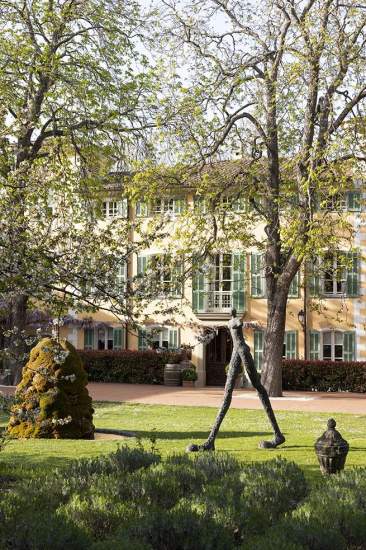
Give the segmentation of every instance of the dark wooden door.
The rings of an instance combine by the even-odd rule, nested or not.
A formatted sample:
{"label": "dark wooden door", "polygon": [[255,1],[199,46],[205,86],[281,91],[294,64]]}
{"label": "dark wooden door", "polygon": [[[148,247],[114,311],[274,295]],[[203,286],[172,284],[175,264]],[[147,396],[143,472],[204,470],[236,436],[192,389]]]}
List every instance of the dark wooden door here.
{"label": "dark wooden door", "polygon": [[226,379],[225,367],[230,361],[232,350],[232,343],[229,331],[224,327],[220,327],[215,337],[206,347],[206,384],[209,386],[221,386],[225,385]]}

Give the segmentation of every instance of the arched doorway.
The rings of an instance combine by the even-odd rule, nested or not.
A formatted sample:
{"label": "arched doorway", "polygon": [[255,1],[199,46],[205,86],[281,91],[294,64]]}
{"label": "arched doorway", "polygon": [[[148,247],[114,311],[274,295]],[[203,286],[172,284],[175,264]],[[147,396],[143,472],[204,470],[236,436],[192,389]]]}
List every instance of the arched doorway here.
{"label": "arched doorway", "polygon": [[224,386],[226,381],[225,367],[230,361],[232,350],[232,342],[229,330],[225,327],[220,327],[214,339],[206,345],[206,385],[211,386]]}

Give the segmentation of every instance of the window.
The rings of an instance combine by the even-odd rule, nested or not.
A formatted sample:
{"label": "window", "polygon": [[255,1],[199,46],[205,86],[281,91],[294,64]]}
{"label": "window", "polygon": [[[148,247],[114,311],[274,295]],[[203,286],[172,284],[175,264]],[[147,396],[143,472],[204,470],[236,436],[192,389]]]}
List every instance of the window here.
{"label": "window", "polygon": [[345,192],[340,192],[320,198],[320,207],[322,210],[338,212],[345,211],[361,211],[361,198],[362,200],[361,192],[356,190]]}
{"label": "window", "polygon": [[183,292],[182,269],[182,263],[178,260],[172,260],[171,256],[167,255],[152,255],[148,256],[138,256],[137,261],[137,274],[140,275],[148,274],[150,278],[150,283],[156,287],[156,291],[158,295],[169,295],[173,297],[177,297],[181,296]]}
{"label": "window", "polygon": [[179,330],[180,329],[160,326],[156,327],[146,328],[142,327],[138,329],[138,350],[156,349],[166,349],[173,350],[179,348]]}
{"label": "window", "polygon": [[117,350],[125,347],[125,330],[121,327],[115,327],[102,326],[94,328],[84,328],[84,350],[90,350],[94,349],[103,350]]}
{"label": "window", "polygon": [[216,254],[214,261],[213,280],[210,286],[211,288],[211,292],[209,296],[209,307],[216,310],[230,310],[232,306],[232,289],[233,267],[232,263],[233,259],[232,254]]}
{"label": "window", "polygon": [[[297,331],[286,331],[285,334],[284,339],[282,357],[288,359],[297,359],[297,338],[298,334]],[[265,331],[259,330],[254,330],[254,363],[257,371],[261,371],[263,361],[264,343]]]}
{"label": "window", "polygon": [[355,251],[353,252],[340,252],[336,254],[328,254],[322,260],[318,258],[314,261],[308,264],[309,285],[311,296],[316,296],[320,294],[331,296],[336,296],[345,295],[349,297],[356,297],[359,293],[359,253]]}
{"label": "window", "polygon": [[156,214],[167,214],[165,213],[174,214],[180,214],[183,209],[183,200],[180,198],[173,197],[175,198],[159,198],[154,200],[152,204],[152,212]]}
{"label": "window", "polygon": [[208,207],[206,199],[204,197],[196,195],[195,197],[194,195],[194,209],[198,212],[202,214],[206,214],[208,210]]}
{"label": "window", "polygon": [[215,255],[212,263],[197,270],[193,277],[192,284],[192,302],[193,310],[197,312],[229,312],[231,308],[235,308],[239,311],[244,311],[245,303],[245,254],[237,253],[224,253]]}
{"label": "window", "polygon": [[345,285],[346,279],[345,275],[344,262],[342,263],[342,258],[340,254],[330,254],[325,256],[324,263],[323,288],[324,294],[341,294],[345,292]]}
{"label": "window", "polygon": [[335,331],[325,331],[321,332],[315,331],[310,332],[310,360],[347,361],[354,361],[356,356],[355,349],[355,332],[349,332]]}
{"label": "window", "polygon": [[102,205],[102,209],[103,217],[107,219],[118,217],[127,217],[127,198],[122,200],[111,201],[104,201]]}
{"label": "window", "polygon": [[347,206],[347,195],[344,193],[339,193],[327,196],[320,202],[321,209],[329,211],[341,211],[346,210]]}
{"label": "window", "polygon": [[224,210],[233,211],[231,212],[241,213],[245,211],[246,210],[245,205],[245,201],[243,197],[237,197],[225,196],[221,198],[221,204]]}

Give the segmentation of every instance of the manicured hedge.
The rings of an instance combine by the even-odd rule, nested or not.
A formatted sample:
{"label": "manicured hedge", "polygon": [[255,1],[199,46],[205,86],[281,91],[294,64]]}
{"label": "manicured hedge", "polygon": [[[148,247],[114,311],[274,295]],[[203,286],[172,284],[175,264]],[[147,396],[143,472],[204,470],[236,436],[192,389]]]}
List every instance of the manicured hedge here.
{"label": "manicured hedge", "polygon": [[283,388],[287,390],[320,391],[329,391],[334,392],[341,391],[358,392],[362,393],[366,392],[366,362],[344,362],[292,360],[283,360]]}
{"label": "manicured hedge", "polygon": [[182,358],[181,354],[176,352],[167,352],[161,353],[151,350],[145,351],[122,350],[120,351],[79,351],[90,381],[151,384],[163,384],[164,365],[167,363],[174,363],[179,362]]}

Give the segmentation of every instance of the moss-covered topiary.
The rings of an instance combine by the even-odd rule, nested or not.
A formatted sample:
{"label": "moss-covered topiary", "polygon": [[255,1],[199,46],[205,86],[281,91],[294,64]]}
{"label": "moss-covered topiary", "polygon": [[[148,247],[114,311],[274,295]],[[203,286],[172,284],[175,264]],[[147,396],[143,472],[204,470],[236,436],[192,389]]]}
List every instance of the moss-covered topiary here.
{"label": "moss-covered topiary", "polygon": [[9,436],[20,438],[51,438],[94,439],[94,433],[92,401],[87,390],[87,375],[84,369],[80,358],[74,347],[68,342],[64,340],[59,342],[50,338],[44,338],[32,349],[29,360],[23,370],[22,379],[16,389],[16,403],[13,407],[8,427]]}

